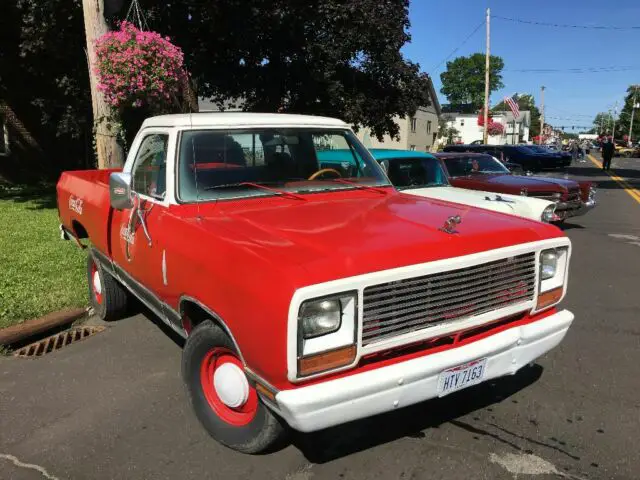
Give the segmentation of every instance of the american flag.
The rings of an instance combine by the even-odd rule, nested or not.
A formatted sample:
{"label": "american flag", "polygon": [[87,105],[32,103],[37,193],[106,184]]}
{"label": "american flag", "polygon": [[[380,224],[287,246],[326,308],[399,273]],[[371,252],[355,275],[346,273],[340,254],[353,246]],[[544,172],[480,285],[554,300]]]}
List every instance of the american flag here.
{"label": "american flag", "polygon": [[517,121],[520,115],[519,106],[516,100],[515,101],[513,97],[505,97],[504,99],[505,103],[509,106],[512,112],[514,117]]}

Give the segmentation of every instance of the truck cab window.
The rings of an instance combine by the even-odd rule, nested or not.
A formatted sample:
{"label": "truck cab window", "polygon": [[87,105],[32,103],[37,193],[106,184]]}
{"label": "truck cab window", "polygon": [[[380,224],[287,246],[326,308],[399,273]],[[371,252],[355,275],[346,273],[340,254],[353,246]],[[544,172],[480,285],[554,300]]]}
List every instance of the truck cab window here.
{"label": "truck cab window", "polygon": [[155,198],[164,198],[166,191],[166,157],[167,151],[168,135],[162,134],[152,134],[145,137],[141,143],[135,160],[132,175],[132,189],[137,193]]}

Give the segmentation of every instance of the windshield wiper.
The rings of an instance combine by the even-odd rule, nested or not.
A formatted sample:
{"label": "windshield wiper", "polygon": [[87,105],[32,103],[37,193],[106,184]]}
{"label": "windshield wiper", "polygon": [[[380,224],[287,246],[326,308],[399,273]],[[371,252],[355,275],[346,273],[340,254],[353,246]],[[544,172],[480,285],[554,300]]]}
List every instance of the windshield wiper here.
{"label": "windshield wiper", "polygon": [[346,180],[341,178],[337,179],[331,179],[332,182],[348,185],[352,186],[356,188],[369,190],[374,191],[383,195],[388,195],[388,192],[386,190],[379,188]]}
{"label": "windshield wiper", "polygon": [[237,182],[239,183],[234,183],[217,185],[206,187],[205,190],[210,190],[230,188],[242,186],[247,186],[251,187],[265,190],[275,194],[292,198],[299,200],[307,201],[307,199],[302,196],[283,190],[268,187],[265,185],[260,184],[251,182]]}

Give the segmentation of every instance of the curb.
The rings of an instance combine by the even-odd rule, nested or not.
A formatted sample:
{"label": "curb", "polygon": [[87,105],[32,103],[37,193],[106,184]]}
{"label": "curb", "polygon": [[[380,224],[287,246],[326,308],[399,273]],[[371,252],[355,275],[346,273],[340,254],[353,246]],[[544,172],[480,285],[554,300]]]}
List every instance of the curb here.
{"label": "curb", "polygon": [[39,318],[28,320],[22,323],[2,329],[0,331],[0,345],[10,345],[19,342],[32,336],[40,334],[48,330],[71,323],[87,314],[88,308],[76,308],[74,309],[67,309],[51,313]]}

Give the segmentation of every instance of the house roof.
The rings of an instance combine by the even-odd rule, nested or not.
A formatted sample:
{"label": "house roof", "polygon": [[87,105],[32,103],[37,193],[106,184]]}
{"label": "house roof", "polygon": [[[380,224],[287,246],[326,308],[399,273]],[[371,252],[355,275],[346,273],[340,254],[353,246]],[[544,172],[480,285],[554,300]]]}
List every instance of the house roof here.
{"label": "house roof", "polygon": [[231,128],[260,126],[265,127],[300,127],[349,128],[347,124],[338,119],[317,116],[269,113],[225,112],[201,112],[203,113],[162,115],[148,118],[143,123],[142,128],[155,127],[227,127]]}

